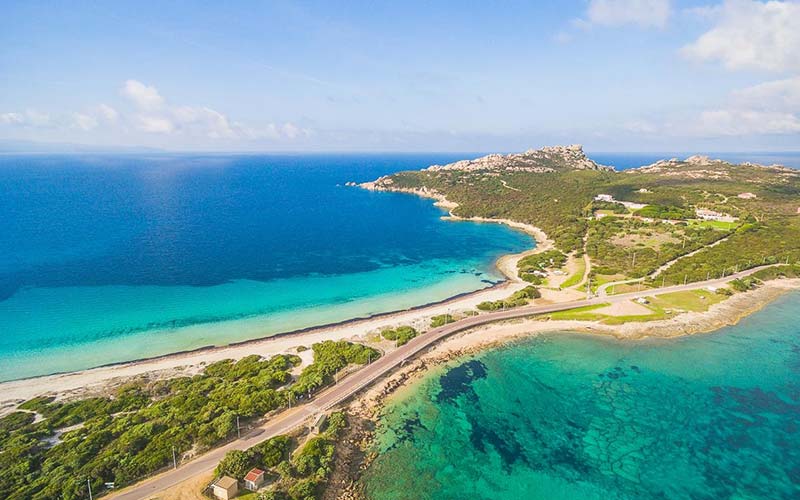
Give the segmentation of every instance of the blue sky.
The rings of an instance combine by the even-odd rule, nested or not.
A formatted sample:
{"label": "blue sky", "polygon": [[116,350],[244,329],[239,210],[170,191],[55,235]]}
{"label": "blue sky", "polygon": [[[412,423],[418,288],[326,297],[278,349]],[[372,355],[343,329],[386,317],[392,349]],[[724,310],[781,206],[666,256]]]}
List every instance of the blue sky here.
{"label": "blue sky", "polygon": [[800,2],[739,0],[581,0],[573,2],[272,2],[65,2],[11,1],[3,2],[0,33],[0,140],[80,143],[101,146],[143,146],[182,150],[327,151],[331,150],[426,151],[513,151],[550,144],[579,143],[594,151],[800,150]]}

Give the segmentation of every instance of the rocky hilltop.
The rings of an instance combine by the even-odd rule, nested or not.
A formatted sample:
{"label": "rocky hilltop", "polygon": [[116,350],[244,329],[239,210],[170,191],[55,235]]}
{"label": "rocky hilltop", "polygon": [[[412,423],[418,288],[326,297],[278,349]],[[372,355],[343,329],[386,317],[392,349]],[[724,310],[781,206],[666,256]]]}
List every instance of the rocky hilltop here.
{"label": "rocky hilltop", "polygon": [[794,178],[798,176],[798,171],[781,165],[774,165],[766,166],[749,162],[735,164],[719,159],[714,159],[704,155],[694,155],[682,160],[677,158],[660,160],[652,164],[624,171],[627,174],[654,174],[667,177],[683,177],[697,179],[728,179],[740,177],[745,181],[756,182],[764,179],[758,179],[759,174],[778,174],[772,180],[778,180],[790,177]]}
{"label": "rocky hilltop", "polygon": [[601,165],[588,158],[584,153],[581,145],[572,145],[568,146],[555,146],[547,147],[537,150],[532,149],[524,152],[505,155],[499,154],[493,154],[470,160],[463,160],[445,165],[435,165],[428,167],[425,171],[445,171],[449,170],[464,171],[485,171],[496,172],[509,171],[543,173],[569,169],[576,170],[613,170],[613,167]]}

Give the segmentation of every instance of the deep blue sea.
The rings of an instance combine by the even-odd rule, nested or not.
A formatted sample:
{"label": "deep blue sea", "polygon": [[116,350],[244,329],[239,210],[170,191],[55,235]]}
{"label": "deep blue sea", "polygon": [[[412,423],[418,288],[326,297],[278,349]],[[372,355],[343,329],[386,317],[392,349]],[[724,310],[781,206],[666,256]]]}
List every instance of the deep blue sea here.
{"label": "deep blue sea", "polygon": [[501,279],[493,263],[502,254],[520,251],[535,244],[529,236],[499,225],[442,221],[443,212],[430,201],[409,195],[370,192],[343,184],[371,180],[385,174],[456,160],[460,155],[178,155],[0,156],[0,332],[0,381],[153,356],[209,345],[218,345],[415,306],[486,287]]}
{"label": "deep blue sea", "polygon": [[[498,256],[534,246],[531,237],[499,225],[442,221],[443,212],[427,200],[403,194],[375,193],[344,186],[347,181],[369,181],[385,174],[478,156],[474,153],[444,154],[240,155],[137,154],[115,155],[0,155],[0,381],[79,369],[272,335],[278,333],[411,307],[486,287],[501,279],[493,265]],[[606,153],[591,155],[600,162],[626,168],[681,154],[646,155]],[[728,159],[784,163],[800,167],[799,155],[719,155]]]}

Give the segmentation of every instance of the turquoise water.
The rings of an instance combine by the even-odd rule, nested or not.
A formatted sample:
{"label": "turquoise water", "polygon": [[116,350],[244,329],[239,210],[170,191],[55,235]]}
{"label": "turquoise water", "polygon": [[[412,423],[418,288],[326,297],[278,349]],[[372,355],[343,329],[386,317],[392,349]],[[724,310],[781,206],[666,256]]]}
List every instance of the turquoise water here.
{"label": "turquoise water", "polygon": [[800,498],[800,328],[796,320],[800,305],[800,294],[794,292],[735,326],[710,334],[672,340],[626,342],[574,334],[554,334],[530,339],[453,362],[396,396],[380,422],[377,434],[378,457],[364,477],[370,499],[405,499],[769,499]]}
{"label": "turquoise water", "polygon": [[389,173],[458,159],[455,155],[68,155],[0,156],[0,164],[0,306],[0,381],[84,368],[244,340],[421,305],[490,286],[502,278],[493,266],[499,256],[533,247],[533,238],[500,225],[442,221],[443,212],[426,199],[394,193],[377,193],[344,186],[347,181],[368,181]]}

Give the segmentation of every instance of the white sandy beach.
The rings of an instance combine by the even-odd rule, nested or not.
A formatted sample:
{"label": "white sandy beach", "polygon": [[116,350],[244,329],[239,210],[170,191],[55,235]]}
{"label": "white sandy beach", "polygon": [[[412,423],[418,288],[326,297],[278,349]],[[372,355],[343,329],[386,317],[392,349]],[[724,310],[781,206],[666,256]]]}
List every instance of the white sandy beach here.
{"label": "white sandy beach", "polygon": [[551,248],[552,244],[541,230],[532,226],[506,221],[493,221],[504,223],[533,235],[537,240],[537,248],[521,253],[502,256],[496,263],[497,268],[507,277],[507,281],[494,287],[463,295],[441,303],[361,320],[356,320],[338,325],[310,329],[301,333],[271,337],[240,343],[235,345],[216,347],[79,371],[0,383],[0,415],[9,412],[22,401],[41,395],[52,395],[62,398],[74,397],[90,394],[101,394],[136,377],[155,379],[198,373],[205,365],[224,359],[237,359],[253,354],[258,354],[265,357],[281,353],[294,352],[299,345],[307,346],[325,340],[364,339],[368,334],[401,324],[411,325],[421,330],[426,328],[432,316],[471,310],[481,302],[503,299],[528,284],[516,277],[517,262],[526,255]]}

